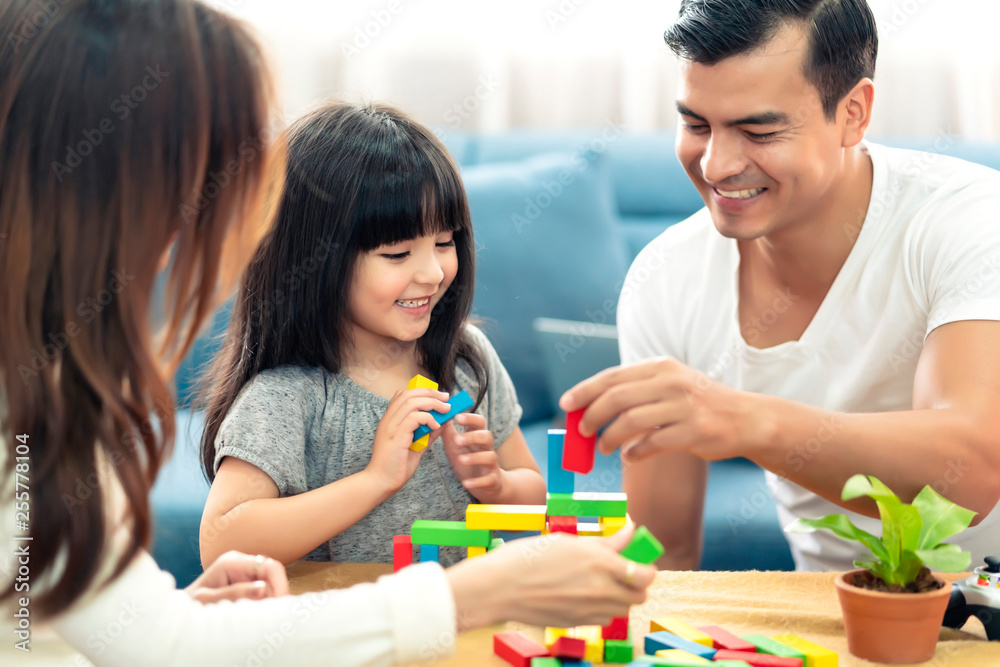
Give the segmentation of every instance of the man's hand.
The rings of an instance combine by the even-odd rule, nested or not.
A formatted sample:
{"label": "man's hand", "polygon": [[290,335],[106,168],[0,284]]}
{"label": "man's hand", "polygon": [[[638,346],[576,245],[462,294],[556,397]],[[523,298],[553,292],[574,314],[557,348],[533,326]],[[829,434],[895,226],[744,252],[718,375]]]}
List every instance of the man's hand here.
{"label": "man's hand", "polygon": [[613,420],[600,437],[597,447],[606,455],[621,447],[623,457],[634,462],[665,451],[687,451],[707,460],[718,460],[744,455],[748,439],[761,430],[755,423],[749,394],[731,389],[673,359],[657,359],[630,366],[610,368],[573,387],[562,396],[559,406],[567,411],[587,407],[579,426],[583,435],[593,434]]}

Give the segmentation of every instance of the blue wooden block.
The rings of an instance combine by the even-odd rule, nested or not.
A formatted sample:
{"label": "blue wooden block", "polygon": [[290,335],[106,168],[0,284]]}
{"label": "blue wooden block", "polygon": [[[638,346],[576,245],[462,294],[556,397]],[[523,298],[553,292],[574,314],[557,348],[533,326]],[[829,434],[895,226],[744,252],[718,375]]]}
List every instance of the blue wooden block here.
{"label": "blue wooden block", "polygon": [[439,554],[440,548],[436,545],[420,545],[419,562],[439,562]]}
{"label": "blue wooden block", "polygon": [[[438,424],[443,426],[445,422],[449,421],[459,414],[468,410],[474,406],[474,401],[464,389],[450,399],[449,403],[450,409],[447,413],[443,413],[435,411],[431,412]],[[429,434],[432,429],[426,425],[420,425],[414,432],[413,441],[415,442],[424,436]]]}
{"label": "blue wooden block", "polygon": [[716,652],[715,649],[683,638],[671,633],[664,631],[658,631],[645,635],[644,651],[647,655],[655,656],[657,650],[672,649],[680,649],[707,659],[712,660]]}
{"label": "blue wooden block", "polygon": [[547,492],[552,493],[573,493],[575,489],[574,472],[562,468],[563,448],[565,429],[548,429],[547,471]]}

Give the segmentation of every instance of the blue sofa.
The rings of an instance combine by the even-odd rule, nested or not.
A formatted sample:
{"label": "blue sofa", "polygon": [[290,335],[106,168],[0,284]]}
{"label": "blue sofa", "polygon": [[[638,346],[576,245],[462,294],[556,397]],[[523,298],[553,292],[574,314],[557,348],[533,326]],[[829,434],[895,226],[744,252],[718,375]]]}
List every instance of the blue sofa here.
{"label": "blue sofa", "polygon": [[[613,325],[618,293],[628,265],[642,247],[671,224],[680,221],[702,206],[702,201],[675,158],[672,133],[630,134],[609,127],[595,130],[565,131],[512,131],[494,135],[441,135],[462,169],[473,216],[477,245],[477,277],[474,316],[495,345],[515,384],[524,410],[521,427],[536,458],[545,473],[545,433],[559,418],[554,407],[551,360],[533,327],[536,317],[555,318],[590,325]],[[228,312],[222,308],[209,331],[180,369],[177,381],[179,410],[177,449],[152,492],[156,523],[152,555],[184,585],[199,574],[198,527],[208,487],[197,463],[202,416],[188,408],[197,373],[214,355]],[[793,563],[760,468],[745,460],[712,463],[705,509],[703,570],[793,569]],[[952,154],[1000,169],[1000,147],[949,142],[942,148],[930,139],[904,143],[908,147]],[[577,478],[577,490],[620,490],[621,464],[617,457],[599,457],[593,474]],[[560,359],[560,376],[581,379],[591,373],[597,360],[584,344]],[[599,366],[617,363],[602,357]]]}

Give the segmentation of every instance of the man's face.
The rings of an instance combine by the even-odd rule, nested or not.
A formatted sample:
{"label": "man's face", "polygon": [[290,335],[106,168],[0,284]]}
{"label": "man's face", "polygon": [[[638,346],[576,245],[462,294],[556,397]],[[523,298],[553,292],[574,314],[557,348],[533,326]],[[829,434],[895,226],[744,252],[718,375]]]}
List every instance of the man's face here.
{"label": "man's face", "polygon": [[752,53],[733,56],[711,66],[682,62],[678,101],[681,120],[676,146],[678,157],[706,203],[719,233],[740,240],[756,239],[789,227],[835,215],[835,187],[841,172],[844,152],[842,138],[846,114],[838,114],[837,122],[826,121],[817,89],[805,79],[804,66],[809,41],[802,28],[789,26],[778,31],[773,39]]}

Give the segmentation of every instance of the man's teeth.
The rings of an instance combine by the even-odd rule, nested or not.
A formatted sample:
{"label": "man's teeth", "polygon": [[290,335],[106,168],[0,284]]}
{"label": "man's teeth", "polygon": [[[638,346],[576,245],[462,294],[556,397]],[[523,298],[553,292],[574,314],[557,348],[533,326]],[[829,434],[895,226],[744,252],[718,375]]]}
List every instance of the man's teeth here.
{"label": "man's teeth", "polygon": [[746,190],[732,191],[725,191],[716,188],[716,190],[722,197],[733,199],[747,199],[757,195],[765,191],[767,188],[758,188]]}
{"label": "man's teeth", "polygon": [[420,307],[426,305],[429,301],[429,297],[424,299],[412,301],[397,300],[396,303],[404,307],[411,308],[415,308]]}

